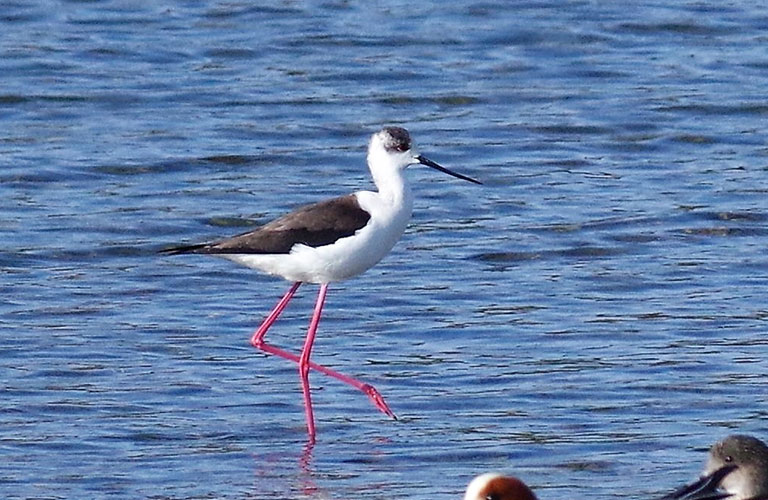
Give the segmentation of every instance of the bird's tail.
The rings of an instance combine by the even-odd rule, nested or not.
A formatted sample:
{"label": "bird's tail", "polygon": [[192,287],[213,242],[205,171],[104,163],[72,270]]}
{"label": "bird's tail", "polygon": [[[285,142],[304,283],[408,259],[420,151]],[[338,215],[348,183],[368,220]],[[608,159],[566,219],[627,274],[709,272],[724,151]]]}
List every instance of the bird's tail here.
{"label": "bird's tail", "polygon": [[193,245],[189,245],[172,247],[160,250],[159,253],[166,255],[173,255],[191,253],[209,253],[206,251],[210,245],[208,244],[197,244]]}

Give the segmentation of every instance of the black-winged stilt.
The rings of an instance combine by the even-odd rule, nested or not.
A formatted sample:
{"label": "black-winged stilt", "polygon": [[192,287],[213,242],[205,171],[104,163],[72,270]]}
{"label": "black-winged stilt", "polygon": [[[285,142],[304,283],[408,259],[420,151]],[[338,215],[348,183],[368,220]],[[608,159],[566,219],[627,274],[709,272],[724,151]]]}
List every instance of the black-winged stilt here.
{"label": "black-winged stilt", "polygon": [[710,450],[706,467],[699,479],[660,499],[661,500],[768,500],[768,445],[755,437],[744,435],[731,435],[712,445]]}
{"label": "black-winged stilt", "polygon": [[[378,192],[362,191],[302,207],[250,232],[217,242],[169,248],[162,252],[170,254],[194,253],[216,255],[294,282],[251,338],[252,345],[264,351],[298,363],[305,407],[308,434],[311,442],[315,441],[315,428],[308,377],[310,368],[335,378],[364,392],[383,413],[396,418],[378,391],[372,386],[310,361],[311,352],[329,283],[347,279],[362,273],[377,263],[388,253],[404,232],[412,213],[412,194],[403,170],[411,164],[422,164],[461,179],[480,184],[477,180],[451,171],[419,154],[413,146],[408,131],[398,127],[387,127],[371,136],[367,157],[368,165]],[[266,333],[287,305],[302,282],[321,284],[304,345],[300,356],[268,344],[264,340]]]}

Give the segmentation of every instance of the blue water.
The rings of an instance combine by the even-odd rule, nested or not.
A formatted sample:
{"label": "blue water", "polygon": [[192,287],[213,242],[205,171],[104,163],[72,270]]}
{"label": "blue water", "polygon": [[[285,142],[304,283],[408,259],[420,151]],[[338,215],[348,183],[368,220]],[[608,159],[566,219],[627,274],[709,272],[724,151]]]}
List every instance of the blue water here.
{"label": "blue water", "polygon": [[[7,499],[138,498],[456,499],[476,473],[494,470],[515,474],[536,488],[542,499],[651,497],[697,475],[709,444],[733,431],[768,437],[768,252],[768,51],[768,9],[760,4],[709,2],[280,2],[264,8],[247,2],[17,1],[0,8],[0,496]],[[391,422],[362,395],[320,375],[312,374],[319,440],[307,450],[302,405],[295,367],[250,348],[248,338],[288,284],[214,258],[157,256],[163,246],[228,236],[257,225],[299,204],[372,186],[364,164],[367,137],[386,123],[407,126],[425,156],[485,182],[480,187],[415,167],[408,171],[417,197],[412,225],[390,256],[362,277],[332,286],[313,359],[376,385],[400,419]],[[317,289],[306,285],[267,338],[294,351],[300,347]]]}

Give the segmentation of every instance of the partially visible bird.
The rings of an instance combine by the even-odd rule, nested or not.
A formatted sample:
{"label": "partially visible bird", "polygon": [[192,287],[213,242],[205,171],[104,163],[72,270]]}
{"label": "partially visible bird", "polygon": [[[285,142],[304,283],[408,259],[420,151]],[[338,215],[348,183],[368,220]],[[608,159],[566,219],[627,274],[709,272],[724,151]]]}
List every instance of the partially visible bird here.
{"label": "partially visible bird", "polygon": [[712,445],[710,449],[706,466],[700,478],[659,500],[768,500],[768,446],[762,441],[754,437],[745,435],[731,435]]}
{"label": "partially visible bird", "polygon": [[506,476],[496,473],[485,473],[474,478],[469,484],[465,493],[464,500],[537,500],[536,496],[529,487],[520,480],[514,477]]}

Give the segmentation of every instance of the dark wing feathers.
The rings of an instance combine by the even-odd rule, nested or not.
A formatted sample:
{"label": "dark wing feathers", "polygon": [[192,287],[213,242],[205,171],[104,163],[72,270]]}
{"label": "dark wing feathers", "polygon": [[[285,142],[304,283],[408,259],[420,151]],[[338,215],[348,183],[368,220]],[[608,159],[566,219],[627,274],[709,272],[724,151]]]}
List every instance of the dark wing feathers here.
{"label": "dark wing feathers", "polygon": [[370,218],[370,214],[359,207],[355,194],[341,197],[305,206],[274,220],[255,230],[218,242],[170,248],[162,251],[169,254],[190,253],[215,254],[273,254],[288,253],[295,244],[303,244],[312,247],[317,247],[329,244],[343,237],[350,236],[366,225]]}

